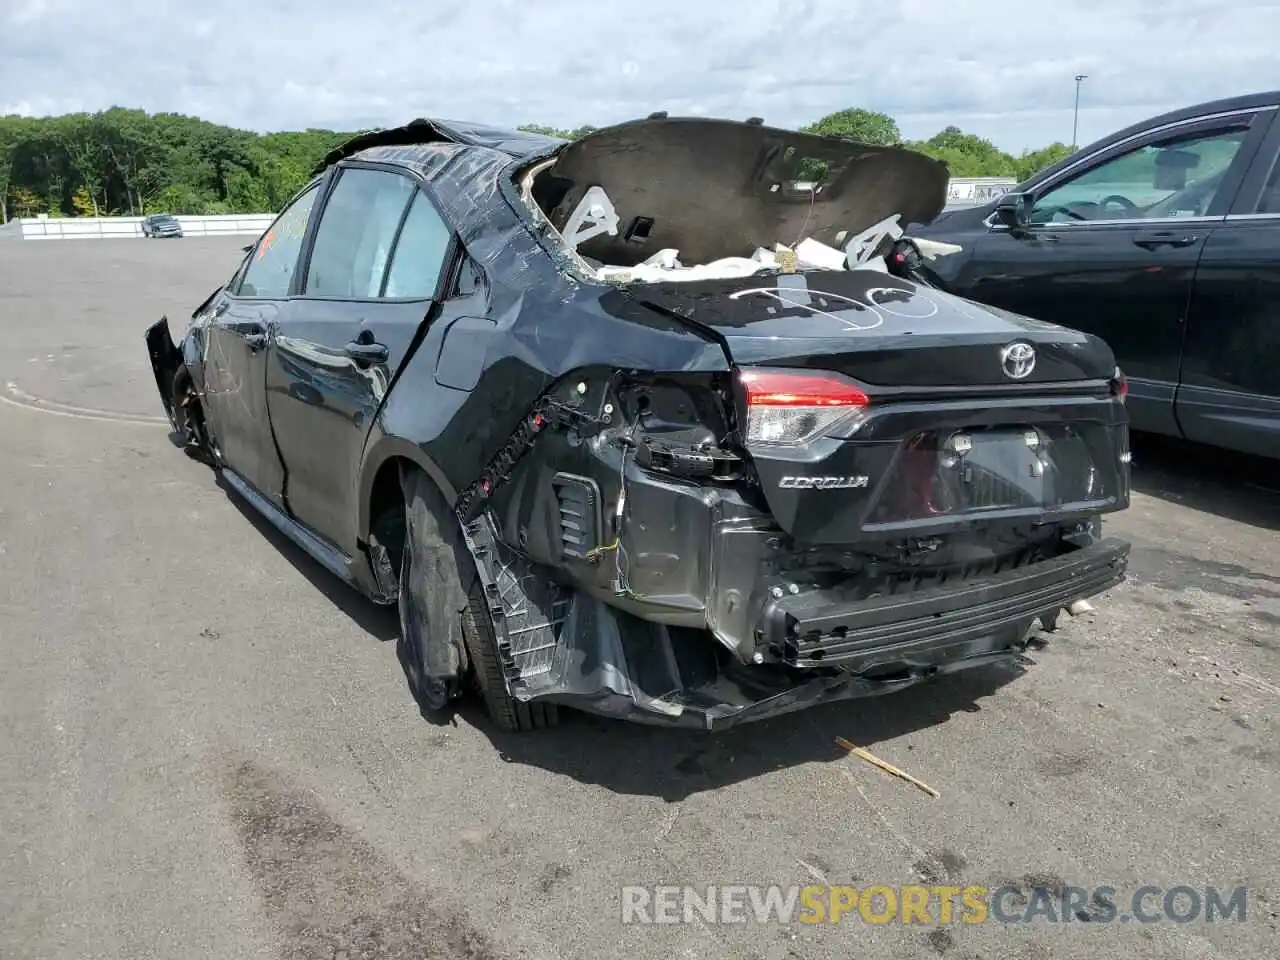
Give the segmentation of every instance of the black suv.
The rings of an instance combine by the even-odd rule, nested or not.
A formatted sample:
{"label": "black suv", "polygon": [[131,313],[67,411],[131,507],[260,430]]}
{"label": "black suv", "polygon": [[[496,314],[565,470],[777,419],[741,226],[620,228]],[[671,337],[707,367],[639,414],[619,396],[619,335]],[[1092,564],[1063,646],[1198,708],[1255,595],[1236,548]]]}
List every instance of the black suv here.
{"label": "black suv", "polygon": [[1200,104],[1138,123],[1086,147],[1020,185],[1000,201],[945,214],[908,233],[918,250],[904,250],[900,264],[916,261],[917,271],[896,271],[980,302],[1080,328],[1107,340],[1130,379],[1132,427],[1267,457],[1280,457],[1280,91]]}
{"label": "black suv", "polygon": [[192,452],[211,460],[230,486],[331,571],[379,602],[400,604],[405,668],[423,707],[439,711],[474,682],[502,729],[549,725],[561,704],[635,720],[713,728],[834,699],[892,691],[937,674],[1016,657],[1037,619],[1050,626],[1061,609],[1123,579],[1129,544],[1101,536],[1101,516],[1129,505],[1126,383],[1102,339],[975,304],[889,275],[884,259],[903,222],[932,219],[946,202],[947,169],[923,155],[738,122],[656,116],[565,141],[434,120],[364,135],[333,152],[220,288],[198,307],[178,345],[163,318],[145,335],[162,403]]}

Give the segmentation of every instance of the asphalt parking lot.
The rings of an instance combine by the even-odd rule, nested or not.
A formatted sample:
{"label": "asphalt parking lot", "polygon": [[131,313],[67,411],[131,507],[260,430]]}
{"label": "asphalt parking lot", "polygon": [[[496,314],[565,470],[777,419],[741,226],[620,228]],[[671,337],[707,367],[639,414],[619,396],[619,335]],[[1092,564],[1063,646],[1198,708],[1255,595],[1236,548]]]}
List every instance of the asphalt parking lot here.
{"label": "asphalt parking lot", "polygon": [[[829,706],[711,738],[570,715],[557,731],[502,736],[470,705],[449,725],[429,725],[415,709],[395,656],[396,619],[358,598],[272,531],[169,440],[142,341],[143,328],[167,311],[176,326],[235,266],[244,238],[14,243],[0,245],[0,896],[0,956],[4,958],[473,958],[730,957],[742,960],[845,958],[1271,958],[1280,932],[1280,826],[1273,814],[1280,783],[1280,492],[1280,470],[1199,450],[1137,443],[1134,506],[1108,526],[1134,543],[1130,580],[1095,602],[1096,612],[1066,621],[1019,669],[978,672],[862,704]],[[1245,922],[1088,922],[1092,906],[1065,922],[928,925],[864,922],[855,912],[836,925],[621,924],[620,886],[662,883],[1116,887],[1121,913],[1139,887],[1248,888]],[[859,743],[938,789],[936,799],[844,752],[834,737]]]}

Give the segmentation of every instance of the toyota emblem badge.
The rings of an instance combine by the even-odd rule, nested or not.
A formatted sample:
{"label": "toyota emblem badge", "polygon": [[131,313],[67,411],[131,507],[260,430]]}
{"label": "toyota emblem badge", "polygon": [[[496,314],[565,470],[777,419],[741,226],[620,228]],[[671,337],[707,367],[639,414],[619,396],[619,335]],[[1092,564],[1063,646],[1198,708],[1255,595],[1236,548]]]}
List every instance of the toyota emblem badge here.
{"label": "toyota emblem badge", "polygon": [[1003,371],[1010,379],[1019,380],[1024,379],[1030,375],[1035,368],[1036,360],[1036,351],[1029,343],[1021,342],[1014,342],[1003,347],[1000,354]]}

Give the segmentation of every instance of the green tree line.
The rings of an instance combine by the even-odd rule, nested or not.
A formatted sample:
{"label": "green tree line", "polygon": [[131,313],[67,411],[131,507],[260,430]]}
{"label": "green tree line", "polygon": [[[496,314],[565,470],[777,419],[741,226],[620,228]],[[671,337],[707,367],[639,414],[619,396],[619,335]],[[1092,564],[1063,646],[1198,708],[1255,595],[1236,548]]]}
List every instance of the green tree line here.
{"label": "green tree line", "polygon": [[[0,221],[45,213],[56,216],[140,215],[153,212],[189,214],[247,213],[278,210],[300,188],[324,154],[354,134],[321,129],[261,134],[216,124],[190,116],[115,107],[106,111],[37,118],[0,116]],[[894,119],[884,114],[852,107],[830,115],[802,129],[880,144],[903,144],[945,161],[954,177],[1007,176],[1022,179],[1067,154],[1070,148],[1059,143],[1015,157],[999,150],[989,141],[949,126],[927,141],[904,142]],[[519,129],[573,140],[597,128],[589,125],[569,130],[530,124]]]}

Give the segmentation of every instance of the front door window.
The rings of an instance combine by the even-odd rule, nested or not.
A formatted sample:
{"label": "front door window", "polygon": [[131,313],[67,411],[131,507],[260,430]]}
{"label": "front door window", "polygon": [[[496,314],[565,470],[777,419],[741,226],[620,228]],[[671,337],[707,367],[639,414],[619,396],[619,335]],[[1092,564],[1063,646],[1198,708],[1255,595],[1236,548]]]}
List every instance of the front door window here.
{"label": "front door window", "polygon": [[1249,130],[1244,126],[1232,129],[1177,135],[1144,145],[1100,163],[1036,198],[1031,221],[1038,224],[1090,221],[1141,220],[1206,216]]}
{"label": "front door window", "polygon": [[265,232],[256,245],[235,291],[240,297],[283,298],[288,295],[312,208],[318,192],[317,187],[312,186],[289,206]]}

